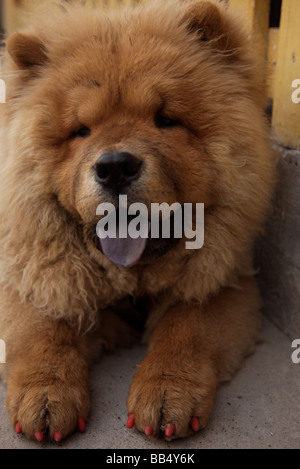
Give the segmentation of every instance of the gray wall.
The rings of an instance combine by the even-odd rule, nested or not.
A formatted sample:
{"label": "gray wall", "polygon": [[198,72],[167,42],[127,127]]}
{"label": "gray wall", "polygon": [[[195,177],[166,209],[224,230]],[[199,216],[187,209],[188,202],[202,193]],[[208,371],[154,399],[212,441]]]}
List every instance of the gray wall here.
{"label": "gray wall", "polygon": [[258,278],[264,300],[264,311],[271,321],[292,339],[300,338],[300,151],[290,150],[277,146],[280,157],[278,167],[278,180],[274,203],[267,225],[266,234],[257,244],[256,257],[256,264],[259,269]]}

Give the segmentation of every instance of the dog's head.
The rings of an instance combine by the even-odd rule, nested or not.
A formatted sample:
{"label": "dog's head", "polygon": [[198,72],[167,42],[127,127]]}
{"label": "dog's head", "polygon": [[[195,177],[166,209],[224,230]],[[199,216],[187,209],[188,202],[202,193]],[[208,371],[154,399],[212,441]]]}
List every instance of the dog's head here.
{"label": "dog's head", "polygon": [[253,70],[246,70],[239,31],[233,29],[224,8],[213,2],[201,1],[197,3],[175,2],[171,5],[159,4],[134,9],[129,13],[116,12],[108,16],[102,12],[73,8],[69,8],[48,24],[36,25],[33,34],[15,33],[7,42],[7,50],[20,73],[7,95],[12,114],[15,101],[19,101],[20,121],[16,115],[15,133],[19,133],[19,149],[31,142],[24,153],[18,156],[24,177],[22,185],[31,180],[29,184],[42,186],[45,194],[56,197],[59,203],[83,228],[86,244],[95,258],[101,260],[102,251],[114,262],[126,265],[151,261],[164,253],[178,241],[171,234],[170,239],[122,239],[118,237],[100,241],[95,229],[101,217],[97,211],[100,203],[113,204],[118,215],[120,208],[120,195],[127,197],[128,205],[135,203],[144,204],[150,214],[152,203],[167,204],[204,203],[206,208],[214,206],[224,196],[219,175],[226,159],[230,162],[223,180],[228,187],[234,182],[229,179],[231,161],[231,150],[238,140],[238,126],[250,92],[254,101],[261,99],[256,90],[257,81]]}

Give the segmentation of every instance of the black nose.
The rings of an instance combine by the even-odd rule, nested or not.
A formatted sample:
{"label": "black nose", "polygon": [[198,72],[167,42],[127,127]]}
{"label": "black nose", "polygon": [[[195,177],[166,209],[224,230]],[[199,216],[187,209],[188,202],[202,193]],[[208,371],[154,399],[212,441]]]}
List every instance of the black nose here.
{"label": "black nose", "polygon": [[102,155],[97,161],[94,167],[97,181],[102,185],[110,189],[119,194],[121,189],[128,185],[133,181],[139,178],[142,165],[142,161],[132,154],[125,152],[110,152]]}

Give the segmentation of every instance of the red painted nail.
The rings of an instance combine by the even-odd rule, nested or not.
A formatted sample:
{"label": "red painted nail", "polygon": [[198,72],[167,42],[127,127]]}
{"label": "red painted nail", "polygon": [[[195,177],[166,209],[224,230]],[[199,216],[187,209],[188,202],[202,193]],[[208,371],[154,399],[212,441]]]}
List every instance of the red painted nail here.
{"label": "red painted nail", "polygon": [[199,420],[196,416],[192,417],[190,424],[191,428],[195,431],[199,431],[200,427]]}
{"label": "red painted nail", "polygon": [[166,426],[165,430],[165,434],[167,437],[171,437],[174,434],[175,430],[175,425],[171,423],[168,423]]}
{"label": "red painted nail", "polygon": [[152,435],[153,431],[153,430],[152,426],[148,425],[145,427],[145,434],[148,436]]}
{"label": "red painted nail", "polygon": [[17,422],[15,428],[16,434],[20,434],[22,433],[22,429],[20,424],[21,423]]}
{"label": "red painted nail", "polygon": [[86,425],[85,420],[81,417],[79,417],[78,420],[77,426],[79,431],[83,433],[84,433],[86,429]]}
{"label": "red painted nail", "polygon": [[61,442],[63,438],[63,436],[61,432],[60,431],[56,431],[53,436],[53,439],[57,442]]}
{"label": "red painted nail", "polygon": [[37,441],[42,442],[44,438],[44,433],[41,431],[37,431],[39,432],[35,432],[34,435]]}
{"label": "red painted nail", "polygon": [[133,428],[135,423],[135,419],[134,414],[129,414],[128,417],[127,424],[127,428],[131,429],[132,428]]}

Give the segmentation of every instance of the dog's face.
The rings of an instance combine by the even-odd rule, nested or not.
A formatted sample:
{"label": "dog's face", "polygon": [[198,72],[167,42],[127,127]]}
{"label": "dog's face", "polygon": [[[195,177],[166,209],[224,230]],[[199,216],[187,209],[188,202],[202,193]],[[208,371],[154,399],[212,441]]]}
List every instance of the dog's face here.
{"label": "dog's face", "polygon": [[[223,43],[228,46],[229,39],[222,41],[218,39],[224,32],[216,6],[201,1],[196,7],[182,8],[171,22],[137,13],[133,17],[122,20],[117,16],[110,21],[98,18],[82,18],[82,29],[77,39],[66,26],[67,41],[45,39],[17,34],[8,41],[8,49],[18,66],[31,75],[26,85],[33,90],[27,94],[27,112],[30,117],[30,108],[39,110],[32,119],[28,118],[28,132],[39,131],[39,164],[43,169],[45,189],[56,196],[60,204],[82,225],[86,242],[94,257],[100,256],[101,244],[96,234],[96,225],[100,218],[96,214],[99,203],[111,203],[118,209],[119,195],[127,195],[129,205],[138,201],[150,208],[150,203],[204,203],[207,208],[216,203],[219,196],[216,184],[215,147],[221,140],[224,147],[230,148],[230,119],[235,111],[229,98],[232,92],[232,84],[240,78],[229,69]],[[150,240],[141,247],[135,262],[142,260],[149,262],[173,246],[174,240]]]}
{"label": "dog's face", "polygon": [[[86,240],[91,250],[103,248],[96,234],[96,224],[99,219],[96,215],[97,206],[101,203],[111,203],[118,209],[120,195],[127,195],[128,205],[138,202],[144,204],[149,209],[149,222],[152,203],[172,203],[202,202],[209,206],[212,198],[211,176],[208,158],[203,142],[206,130],[198,122],[197,109],[193,110],[193,103],[199,92],[198,83],[194,86],[195,79],[185,80],[181,75],[187,72],[184,57],[179,56],[176,47],[166,54],[166,42],[158,40],[153,52],[143,52],[145,38],[132,39],[132,44],[122,44],[130,39],[123,35],[114,44],[115,52],[109,49],[102,52],[102,41],[94,37],[87,46],[100,59],[94,62],[92,56],[87,58],[87,50],[80,51],[74,65],[66,63],[63,72],[69,80],[64,89],[59,89],[63,104],[54,122],[53,135],[62,133],[64,142],[59,150],[58,160],[53,169],[51,185],[62,205],[84,225]],[[150,261],[164,253],[176,243],[175,238],[165,239],[160,237],[138,245],[137,239],[119,249],[133,249],[133,263],[142,257],[142,261]],[[67,70],[72,67],[73,75],[69,78]],[[128,46],[132,52],[128,56]]]}

